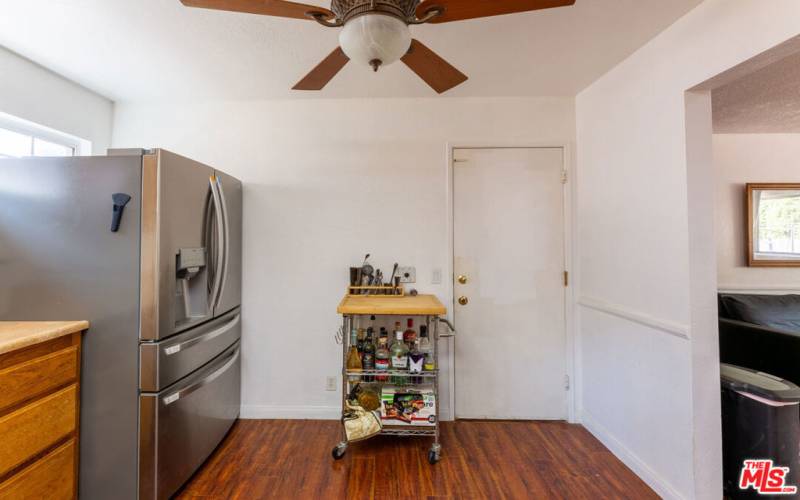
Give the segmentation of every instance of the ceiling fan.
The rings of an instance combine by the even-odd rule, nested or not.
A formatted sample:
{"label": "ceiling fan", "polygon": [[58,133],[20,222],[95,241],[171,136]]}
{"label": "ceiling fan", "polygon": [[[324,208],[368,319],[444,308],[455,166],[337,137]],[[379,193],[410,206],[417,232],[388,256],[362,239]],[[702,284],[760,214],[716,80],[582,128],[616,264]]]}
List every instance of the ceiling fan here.
{"label": "ceiling fan", "polygon": [[339,36],[339,46],[294,86],[294,90],[321,90],[351,59],[371,67],[375,70],[399,60],[404,63],[439,94],[467,81],[467,77],[419,41],[410,37],[409,24],[440,23],[574,5],[575,0],[331,0],[331,9],[283,0],[180,0],[185,6],[303,19],[315,20],[321,25],[334,28],[343,27]]}

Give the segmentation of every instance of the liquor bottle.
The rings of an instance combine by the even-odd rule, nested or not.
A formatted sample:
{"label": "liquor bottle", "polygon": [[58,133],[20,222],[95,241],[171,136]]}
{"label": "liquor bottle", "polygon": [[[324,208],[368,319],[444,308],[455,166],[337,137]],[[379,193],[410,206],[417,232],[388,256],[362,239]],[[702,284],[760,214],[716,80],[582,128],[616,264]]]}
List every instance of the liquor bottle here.
{"label": "liquor bottle", "polygon": [[[403,332],[399,330],[399,321],[396,325],[398,329],[396,330],[395,335],[396,337],[390,348],[391,360],[391,370],[408,370],[408,357],[409,349],[403,340]],[[394,376],[391,381],[397,385],[403,385],[405,381],[405,376]]]}
{"label": "liquor bottle", "polygon": [[408,317],[407,324],[407,329],[403,333],[403,340],[409,348],[413,345],[417,337],[416,331],[413,328],[413,319]]}
{"label": "liquor bottle", "polygon": [[[364,370],[375,370],[375,346],[373,342],[373,328],[369,327],[367,330],[366,337],[363,348],[362,357],[362,366]],[[372,382],[374,377],[372,375],[368,375],[363,378],[367,382]]]}
{"label": "liquor bottle", "polygon": [[362,328],[358,328],[357,333],[357,350],[360,356],[361,354],[362,356],[364,346],[365,338],[365,330]]}
{"label": "liquor bottle", "polygon": [[425,325],[420,325],[420,343],[419,350],[424,356],[424,363],[423,368],[427,371],[431,371],[435,369],[433,346],[428,335],[427,328]]}
{"label": "liquor bottle", "polygon": [[374,341],[374,330],[372,327],[368,327],[366,331],[366,335],[363,346],[362,350],[362,354],[370,353],[374,354],[376,347]]}
{"label": "liquor bottle", "polygon": [[[418,339],[414,341],[408,355],[408,364],[410,373],[420,373],[423,371],[424,359],[424,355],[420,350],[419,345],[420,341]],[[411,377],[411,383],[418,384],[422,383],[422,377]]]}
{"label": "liquor bottle", "polygon": [[[387,338],[383,336],[378,339],[378,345],[375,352],[375,369],[379,371],[388,371],[390,364],[390,353],[387,347]],[[387,375],[376,375],[376,380],[382,382],[387,381]]]}
{"label": "liquor bottle", "polygon": [[[359,371],[363,369],[362,363],[357,346],[357,337],[358,333],[356,329],[352,329],[350,337],[350,345],[347,358],[346,367],[347,371]],[[357,382],[361,379],[359,375],[350,375],[349,378],[350,382]]]}
{"label": "liquor bottle", "polygon": [[398,332],[401,336],[403,334],[403,330],[400,329],[400,322],[395,320],[394,325],[394,330],[392,330],[392,340],[389,344],[389,351],[393,348],[390,346],[394,345],[394,339],[398,337],[397,336]]}

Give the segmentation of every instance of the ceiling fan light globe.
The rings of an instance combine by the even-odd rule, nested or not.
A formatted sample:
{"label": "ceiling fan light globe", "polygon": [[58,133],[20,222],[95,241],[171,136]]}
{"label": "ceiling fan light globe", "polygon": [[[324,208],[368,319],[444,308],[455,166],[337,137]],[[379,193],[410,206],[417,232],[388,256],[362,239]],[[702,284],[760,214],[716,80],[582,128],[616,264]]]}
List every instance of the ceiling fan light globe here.
{"label": "ceiling fan light globe", "polygon": [[365,14],[352,19],[347,22],[341,31],[339,37],[340,46],[349,59],[368,67],[374,66],[374,61],[380,61],[380,67],[385,66],[398,60],[406,54],[411,44],[411,35],[408,25],[396,17],[380,14]]}

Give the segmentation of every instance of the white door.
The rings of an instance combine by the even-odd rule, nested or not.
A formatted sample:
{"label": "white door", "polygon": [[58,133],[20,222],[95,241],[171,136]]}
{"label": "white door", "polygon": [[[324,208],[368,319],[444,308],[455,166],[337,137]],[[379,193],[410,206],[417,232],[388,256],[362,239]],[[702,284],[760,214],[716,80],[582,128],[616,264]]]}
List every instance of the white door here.
{"label": "white door", "polygon": [[[454,249],[454,320],[458,333],[455,344],[455,414],[457,418],[506,419],[567,419],[566,371],[564,221],[563,151],[559,148],[502,148],[498,149],[458,149],[454,151],[453,187]],[[468,300],[465,305],[459,304],[459,298]]]}

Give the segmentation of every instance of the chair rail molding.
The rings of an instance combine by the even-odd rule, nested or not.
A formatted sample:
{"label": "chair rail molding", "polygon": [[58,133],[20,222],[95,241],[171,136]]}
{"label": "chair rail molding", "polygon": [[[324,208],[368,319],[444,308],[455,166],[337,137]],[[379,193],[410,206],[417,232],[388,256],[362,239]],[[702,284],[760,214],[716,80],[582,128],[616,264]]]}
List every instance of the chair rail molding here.
{"label": "chair rail molding", "polygon": [[608,302],[597,298],[586,296],[581,296],[578,301],[579,305],[649,327],[658,331],[690,341],[690,329],[689,325],[669,320],[658,318],[647,313],[628,307]]}
{"label": "chair rail molding", "polygon": [[717,290],[721,293],[765,294],[772,295],[787,294],[800,294],[800,284],[776,285],[759,285],[737,284],[719,284]]}

